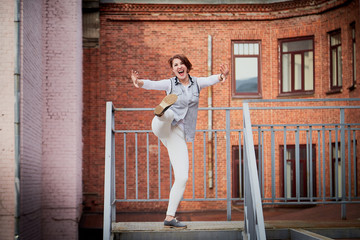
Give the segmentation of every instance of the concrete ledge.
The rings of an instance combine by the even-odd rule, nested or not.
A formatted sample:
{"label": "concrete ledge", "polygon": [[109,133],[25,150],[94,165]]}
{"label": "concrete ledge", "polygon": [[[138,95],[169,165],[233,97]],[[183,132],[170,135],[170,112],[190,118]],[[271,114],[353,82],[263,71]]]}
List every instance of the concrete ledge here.
{"label": "concrete ledge", "polygon": [[244,227],[244,221],[215,221],[217,222],[212,221],[192,222],[185,222],[181,221],[189,227],[186,229],[178,229],[164,228],[163,222],[118,222],[112,224],[113,231],[114,233],[119,232],[131,232],[138,231],[155,232],[188,231],[204,231],[202,230],[211,231],[220,231],[218,230],[225,231],[242,231]]}

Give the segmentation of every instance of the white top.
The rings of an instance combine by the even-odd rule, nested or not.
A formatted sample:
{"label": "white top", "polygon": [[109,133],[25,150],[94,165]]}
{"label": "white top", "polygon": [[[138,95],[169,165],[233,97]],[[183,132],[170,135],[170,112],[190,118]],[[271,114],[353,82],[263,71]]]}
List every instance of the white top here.
{"label": "white top", "polygon": [[[170,79],[160,80],[159,81],[145,80],[141,79],[144,83],[145,84],[141,87],[148,90],[163,90],[167,92],[169,92],[171,89],[171,83]],[[204,88],[215,84],[219,82],[219,75],[213,75],[209,77],[201,77],[197,78],[197,82],[200,90]]]}

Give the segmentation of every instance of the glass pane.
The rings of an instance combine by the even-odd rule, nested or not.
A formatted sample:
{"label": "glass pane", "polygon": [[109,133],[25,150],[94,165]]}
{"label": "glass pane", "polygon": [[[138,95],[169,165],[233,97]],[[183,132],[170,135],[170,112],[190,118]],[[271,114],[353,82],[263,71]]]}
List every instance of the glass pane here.
{"label": "glass pane", "polygon": [[355,28],[353,26],[352,31],[352,39],[355,39]]}
{"label": "glass pane", "polygon": [[258,58],[254,57],[250,58],[246,57],[247,58],[236,58],[235,61],[235,68],[236,92],[241,93],[247,92],[256,93],[258,92]]}
{"label": "glass pane", "polygon": [[283,54],[282,61],[282,92],[290,92],[291,90],[291,55],[289,54]]}
{"label": "glass pane", "polygon": [[342,86],[342,56],[341,58],[342,54],[341,46],[337,48],[338,52],[337,56],[338,60],[337,63],[338,61],[338,67],[337,65],[338,73],[338,86]]}
{"label": "glass pane", "polygon": [[313,88],[314,82],[314,78],[313,73],[314,75],[313,66],[313,52],[305,52],[304,55],[304,68],[305,86],[305,91],[311,90],[315,89]]}
{"label": "glass pane", "polygon": [[239,54],[239,44],[234,44],[234,54],[237,55]]}
{"label": "glass pane", "polygon": [[354,41],[353,46],[353,79],[355,83],[356,77],[356,45]]}
{"label": "glass pane", "polygon": [[341,44],[341,35],[339,32],[338,34],[332,35],[331,38],[331,46],[333,46]]}
{"label": "glass pane", "polygon": [[332,86],[336,86],[337,84],[336,77],[337,79],[337,73],[336,69],[337,65],[336,60],[336,49],[332,49],[332,63],[331,61],[332,69]]}
{"label": "glass pane", "polygon": [[244,44],[239,44],[239,55],[243,55],[244,53]]}
{"label": "glass pane", "polygon": [[292,197],[291,195],[292,191],[292,187],[293,181],[292,183],[293,177],[293,173],[292,162],[290,161],[285,162],[287,163],[286,168],[287,172],[286,170],[286,184],[287,182],[286,189],[287,193],[286,196],[287,198],[291,198]]}
{"label": "glass pane", "polygon": [[247,55],[249,54],[249,44],[243,44],[244,48],[244,53],[242,54]]}
{"label": "glass pane", "polygon": [[295,86],[295,90],[301,90],[302,88],[302,67],[301,58],[302,60],[301,54],[295,54],[294,57],[294,68]]}
{"label": "glass pane", "polygon": [[259,53],[259,44],[257,43],[255,44],[254,45],[254,54],[258,55]]}
{"label": "glass pane", "polygon": [[313,40],[301,40],[303,41],[299,41],[287,42],[283,43],[283,52],[290,52],[297,51],[312,50],[313,48]]}
{"label": "glass pane", "polygon": [[249,55],[253,55],[254,53],[254,44],[249,44]]}

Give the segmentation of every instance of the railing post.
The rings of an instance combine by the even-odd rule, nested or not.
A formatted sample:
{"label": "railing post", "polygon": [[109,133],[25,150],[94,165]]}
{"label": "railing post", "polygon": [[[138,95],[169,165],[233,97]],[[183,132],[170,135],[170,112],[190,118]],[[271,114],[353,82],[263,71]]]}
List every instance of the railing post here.
{"label": "railing post", "polygon": [[231,170],[230,151],[230,109],[227,109],[226,112],[226,164],[227,184],[227,221],[231,221]]}
{"label": "railing post", "polygon": [[113,185],[114,181],[113,177],[114,177],[114,134],[113,129],[114,125],[114,121],[113,106],[112,102],[106,102],[106,131],[105,138],[106,136],[105,143],[105,165],[104,188],[104,208],[103,231],[103,239],[108,240],[113,238],[112,231],[112,222],[115,218],[114,214],[113,203],[115,193],[114,192],[114,187]]}
{"label": "railing post", "polygon": [[[341,197],[342,201],[346,201],[346,189],[345,178],[346,180],[345,173],[345,124],[345,113],[344,108],[341,108],[340,111],[340,124],[341,144],[340,142],[341,146]],[[341,206],[341,219],[344,220],[346,219],[346,204],[342,203]]]}

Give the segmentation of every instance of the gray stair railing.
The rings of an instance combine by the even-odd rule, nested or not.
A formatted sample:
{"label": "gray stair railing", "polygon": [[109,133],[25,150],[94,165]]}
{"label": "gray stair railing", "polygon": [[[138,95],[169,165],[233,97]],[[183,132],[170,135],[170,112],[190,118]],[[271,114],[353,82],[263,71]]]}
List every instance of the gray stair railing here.
{"label": "gray stair railing", "polygon": [[254,146],[251,121],[248,103],[243,103],[243,117],[244,139],[244,149],[245,153],[244,166],[244,210],[244,226],[243,239],[257,239],[262,240],[266,239],[261,197],[258,176]]}

